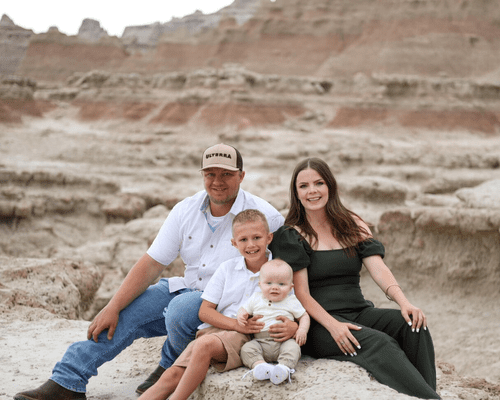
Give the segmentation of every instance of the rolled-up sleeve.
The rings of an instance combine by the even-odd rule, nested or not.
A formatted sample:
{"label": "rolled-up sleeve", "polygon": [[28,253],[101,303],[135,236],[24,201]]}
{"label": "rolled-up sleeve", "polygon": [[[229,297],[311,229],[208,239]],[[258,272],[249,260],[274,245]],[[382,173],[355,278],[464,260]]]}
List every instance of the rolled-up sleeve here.
{"label": "rolled-up sleeve", "polygon": [[159,231],[153,242],[146,253],[156,261],[164,265],[168,265],[175,260],[178,255],[182,243],[181,232],[179,217],[181,204],[177,204],[170,212]]}

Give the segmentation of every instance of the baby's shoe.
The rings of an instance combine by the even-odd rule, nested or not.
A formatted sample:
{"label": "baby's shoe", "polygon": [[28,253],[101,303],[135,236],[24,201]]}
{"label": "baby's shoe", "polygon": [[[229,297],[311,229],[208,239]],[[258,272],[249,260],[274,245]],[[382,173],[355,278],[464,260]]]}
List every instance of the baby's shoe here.
{"label": "baby's shoe", "polygon": [[280,364],[278,364],[272,369],[270,379],[273,384],[277,385],[281,383],[287,379],[287,377],[290,383],[291,383],[291,377],[290,379],[291,374],[295,372],[295,370],[291,369],[284,365]]}
{"label": "baby's shoe", "polygon": [[273,370],[274,366],[270,364],[264,362],[264,363],[257,364],[254,368],[243,375],[242,379],[244,379],[248,374],[252,373],[254,377],[258,380],[265,380],[270,379],[271,375],[271,371]]}
{"label": "baby's shoe", "polygon": [[273,370],[274,366],[270,364],[266,363],[261,363],[259,364],[253,368],[253,376],[258,380],[266,380],[271,378],[271,371]]}

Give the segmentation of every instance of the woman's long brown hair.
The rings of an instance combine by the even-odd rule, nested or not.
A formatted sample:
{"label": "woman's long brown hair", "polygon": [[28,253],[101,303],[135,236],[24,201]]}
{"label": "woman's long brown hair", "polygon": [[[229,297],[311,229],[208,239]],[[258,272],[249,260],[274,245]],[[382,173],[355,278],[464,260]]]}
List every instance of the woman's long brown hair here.
{"label": "woman's long brown hair", "polygon": [[306,169],[311,169],[316,171],[326,183],[329,191],[329,198],[326,207],[326,214],[333,235],[348,253],[352,254],[353,248],[361,241],[372,235],[364,228],[358,225],[354,217],[361,219],[359,216],[345,207],[342,203],[339,196],[337,183],[329,167],[326,162],[318,158],[309,158],[302,161],[295,167],[290,184],[290,208],[287,216],[285,220],[285,225],[299,228],[303,236],[309,240],[311,247],[314,247],[318,240],[317,234],[311,226],[307,219],[305,210],[298,197],[297,188],[297,178],[299,173]]}

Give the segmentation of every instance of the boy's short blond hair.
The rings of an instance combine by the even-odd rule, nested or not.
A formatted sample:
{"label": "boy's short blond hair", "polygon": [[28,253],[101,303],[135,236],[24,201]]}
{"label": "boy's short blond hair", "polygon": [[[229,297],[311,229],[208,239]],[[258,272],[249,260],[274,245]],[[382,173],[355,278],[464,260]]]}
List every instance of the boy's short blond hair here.
{"label": "boy's short blond hair", "polygon": [[242,224],[250,222],[262,222],[267,232],[269,232],[269,226],[266,218],[264,214],[258,210],[254,209],[249,209],[242,211],[236,215],[232,222],[233,229],[236,224]]}

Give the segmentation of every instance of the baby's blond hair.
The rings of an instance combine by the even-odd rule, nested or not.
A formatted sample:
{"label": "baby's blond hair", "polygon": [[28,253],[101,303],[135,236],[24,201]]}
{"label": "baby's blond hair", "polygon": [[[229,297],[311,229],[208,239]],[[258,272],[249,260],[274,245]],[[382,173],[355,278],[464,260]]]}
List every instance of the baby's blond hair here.
{"label": "baby's blond hair", "polygon": [[293,271],[291,267],[288,263],[281,259],[274,259],[269,261],[262,265],[260,272],[260,276],[259,279],[262,279],[263,273],[267,269],[273,268],[278,268],[285,267],[289,272],[290,278],[290,282],[294,281],[293,280]]}

